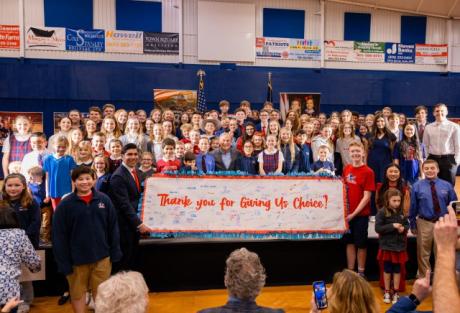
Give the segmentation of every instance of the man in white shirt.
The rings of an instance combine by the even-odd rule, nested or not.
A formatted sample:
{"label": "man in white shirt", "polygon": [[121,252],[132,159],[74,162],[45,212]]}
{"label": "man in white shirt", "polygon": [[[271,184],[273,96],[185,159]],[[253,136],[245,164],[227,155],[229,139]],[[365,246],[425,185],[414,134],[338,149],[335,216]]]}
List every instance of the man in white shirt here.
{"label": "man in white shirt", "polygon": [[424,143],[428,153],[428,159],[432,159],[437,161],[439,165],[439,172],[438,177],[447,181],[454,185],[455,185],[456,175],[458,165],[460,162],[460,126],[452,122],[447,119],[448,111],[447,107],[444,103],[439,103],[434,106],[433,114],[436,120],[434,122],[427,125],[424,131],[423,142]]}

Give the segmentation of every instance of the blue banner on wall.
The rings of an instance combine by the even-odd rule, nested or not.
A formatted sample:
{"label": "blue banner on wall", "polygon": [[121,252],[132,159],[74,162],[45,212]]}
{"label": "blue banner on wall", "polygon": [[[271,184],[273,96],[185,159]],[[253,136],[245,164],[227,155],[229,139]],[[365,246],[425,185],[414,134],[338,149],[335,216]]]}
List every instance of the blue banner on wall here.
{"label": "blue banner on wall", "polygon": [[105,30],[93,30],[89,31],[69,29],[67,27],[66,32],[66,50],[69,51],[99,52],[105,52]]}
{"label": "blue banner on wall", "polygon": [[415,45],[411,44],[389,43],[385,43],[385,63],[415,63]]}

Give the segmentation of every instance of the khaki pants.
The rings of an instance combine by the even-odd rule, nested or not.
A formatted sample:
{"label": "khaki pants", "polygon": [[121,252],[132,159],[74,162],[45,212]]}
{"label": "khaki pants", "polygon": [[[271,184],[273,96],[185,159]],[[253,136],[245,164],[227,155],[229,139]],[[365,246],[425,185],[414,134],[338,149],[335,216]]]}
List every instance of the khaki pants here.
{"label": "khaki pants", "polygon": [[42,217],[40,232],[40,238],[42,242],[46,243],[50,243],[51,241],[51,222],[53,211],[51,205],[48,205],[41,208],[41,219]]}
{"label": "khaki pants", "polygon": [[69,289],[71,298],[78,300],[85,296],[88,290],[92,290],[94,298],[96,298],[97,289],[99,285],[110,277],[111,269],[111,264],[110,257],[107,257],[94,263],[75,266],[73,266],[73,273],[67,276],[67,280],[69,284]]}
{"label": "khaki pants", "polygon": [[425,277],[426,271],[431,268],[430,259],[431,253],[434,247],[435,258],[436,256],[436,245],[435,245],[433,232],[435,223],[420,219],[416,219],[417,229],[417,250],[418,272],[418,277]]}

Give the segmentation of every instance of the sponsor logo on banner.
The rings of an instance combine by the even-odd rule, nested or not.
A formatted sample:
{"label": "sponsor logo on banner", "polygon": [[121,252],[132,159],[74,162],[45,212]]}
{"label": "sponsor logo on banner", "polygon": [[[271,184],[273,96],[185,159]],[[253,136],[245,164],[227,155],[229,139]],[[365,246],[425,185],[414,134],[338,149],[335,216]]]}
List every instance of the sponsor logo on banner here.
{"label": "sponsor logo on banner", "polygon": [[355,62],[378,63],[385,63],[385,43],[371,42],[359,42],[355,41],[354,44]]}
{"label": "sponsor logo on banner", "polygon": [[20,45],[20,39],[19,26],[17,25],[0,25],[0,49],[17,50],[19,49]]}
{"label": "sponsor logo on banner", "polygon": [[390,63],[415,63],[415,44],[387,43],[385,45],[385,62]]}
{"label": "sponsor logo on banner", "polygon": [[354,41],[349,41],[331,40],[324,42],[325,50],[325,60],[328,61],[351,62],[355,60],[354,53]]}
{"label": "sponsor logo on banner", "polygon": [[25,39],[27,49],[35,49],[58,50],[63,51],[66,49],[65,42],[66,44],[65,28],[59,28],[37,27],[28,27],[26,34],[26,41]]}
{"label": "sponsor logo on banner", "polygon": [[256,57],[259,58],[284,59],[297,60],[320,60],[321,52],[320,41],[316,40],[293,39],[281,38],[274,38],[260,37],[256,39]]}
{"label": "sponsor logo on banner", "polygon": [[437,45],[439,44],[416,44],[416,51],[415,56],[416,54],[415,60],[416,64],[439,65],[443,65],[447,64],[448,60],[448,46],[445,44]]}
{"label": "sponsor logo on banner", "polygon": [[277,38],[270,38],[260,37],[256,39],[256,58],[266,58],[285,59],[289,59],[289,45],[290,47],[289,39]]}
{"label": "sponsor logo on banner", "polygon": [[105,35],[105,52],[116,53],[124,53],[143,54],[143,32],[137,31],[106,30]]}
{"label": "sponsor logo on banner", "polygon": [[105,52],[105,37],[104,30],[94,30],[88,31],[82,30],[66,29],[66,50],[71,51],[97,52]]}
{"label": "sponsor logo on banner", "polygon": [[179,54],[179,33],[162,33],[144,32],[143,45],[143,52],[147,54]]}
{"label": "sponsor logo on banner", "polygon": [[319,61],[321,58],[321,48],[319,40],[305,40],[301,39],[297,40],[295,39],[291,39],[289,49],[289,59],[306,60],[312,60]]}

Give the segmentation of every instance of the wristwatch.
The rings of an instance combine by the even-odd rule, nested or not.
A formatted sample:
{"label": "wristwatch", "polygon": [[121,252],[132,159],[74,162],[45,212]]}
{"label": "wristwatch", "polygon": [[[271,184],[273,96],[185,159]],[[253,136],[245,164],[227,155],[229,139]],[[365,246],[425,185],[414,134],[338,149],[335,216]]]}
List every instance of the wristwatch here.
{"label": "wristwatch", "polygon": [[409,297],[409,298],[414,304],[416,306],[420,305],[420,301],[418,299],[415,295],[411,293],[408,297]]}

